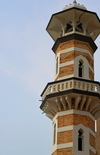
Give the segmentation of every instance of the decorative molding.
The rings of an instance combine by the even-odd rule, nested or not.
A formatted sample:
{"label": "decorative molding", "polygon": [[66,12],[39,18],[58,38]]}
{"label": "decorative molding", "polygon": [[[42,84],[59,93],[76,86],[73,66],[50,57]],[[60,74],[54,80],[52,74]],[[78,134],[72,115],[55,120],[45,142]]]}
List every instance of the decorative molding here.
{"label": "decorative molding", "polygon": [[96,153],[96,149],[95,149],[91,146],[89,146],[89,148],[95,155]]}
{"label": "decorative molding", "polygon": [[73,142],[69,142],[71,143],[59,144],[57,145],[57,149],[68,148],[69,147],[73,147]]}
{"label": "decorative molding", "polygon": [[57,128],[57,132],[69,131],[74,129],[74,125],[70,125],[72,126],[69,126]]}
{"label": "decorative molding", "polygon": [[65,53],[72,52],[72,51],[77,52],[75,51],[82,53],[89,54],[89,56],[90,56],[92,60],[94,60],[93,53],[90,51],[89,50],[77,47],[72,47],[65,49],[60,51],[60,53],[59,51],[60,55]]}
{"label": "decorative molding", "polygon": [[95,121],[95,119],[90,113],[90,112],[83,111],[72,109],[70,110],[65,111],[61,112],[58,112],[55,117],[58,118],[56,117],[66,115],[73,114],[77,114],[81,115],[88,116],[94,121]]}
{"label": "decorative molding", "polygon": [[[73,33],[75,34],[73,34],[59,38],[57,39],[52,49],[55,53],[58,47],[61,43],[67,42],[71,40],[73,40],[85,42],[89,45],[87,46],[90,46],[93,51],[95,52],[97,48],[97,47],[93,40],[92,41],[92,37],[91,39],[90,37],[77,34]],[[70,46],[69,45],[69,47],[70,47]]]}

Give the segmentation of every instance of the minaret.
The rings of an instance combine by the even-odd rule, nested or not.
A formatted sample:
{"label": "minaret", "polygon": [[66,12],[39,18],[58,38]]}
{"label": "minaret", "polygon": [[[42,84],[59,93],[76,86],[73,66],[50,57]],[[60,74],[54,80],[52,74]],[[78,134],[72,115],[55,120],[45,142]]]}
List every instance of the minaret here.
{"label": "minaret", "polygon": [[100,116],[100,83],[94,80],[94,54],[97,48],[97,47],[94,41],[98,36],[100,32],[100,21],[96,13],[87,10],[85,6],[79,4],[74,0],[72,4],[64,7],[63,11],[53,14],[47,27],[47,31],[53,39],[55,41],[54,45],[52,49],[55,55],[55,80],[47,85],[41,95],[42,99],[42,103],[40,107],[43,112],[52,120],[52,155],[96,155],[96,145],[95,122]]}

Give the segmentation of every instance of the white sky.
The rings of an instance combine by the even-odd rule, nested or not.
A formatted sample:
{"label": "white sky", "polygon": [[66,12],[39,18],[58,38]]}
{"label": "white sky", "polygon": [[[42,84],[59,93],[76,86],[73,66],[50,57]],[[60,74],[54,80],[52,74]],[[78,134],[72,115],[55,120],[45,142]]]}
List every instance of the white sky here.
{"label": "white sky", "polygon": [[[16,0],[18,1],[10,0],[0,0],[0,89],[0,151],[0,155],[47,155],[51,154],[51,145],[52,123],[42,112],[39,108],[40,104],[40,95],[42,91],[48,82],[52,82],[54,79],[54,54],[51,49],[54,43],[50,36],[49,36],[45,30],[51,16],[53,14],[62,10],[65,5],[69,5],[73,0],[40,0]],[[88,10],[96,12],[100,17],[100,1],[90,0],[76,0],[80,3],[86,6]],[[95,55],[95,79],[100,81],[100,73],[99,69],[100,63],[100,36],[96,42],[98,49]]]}

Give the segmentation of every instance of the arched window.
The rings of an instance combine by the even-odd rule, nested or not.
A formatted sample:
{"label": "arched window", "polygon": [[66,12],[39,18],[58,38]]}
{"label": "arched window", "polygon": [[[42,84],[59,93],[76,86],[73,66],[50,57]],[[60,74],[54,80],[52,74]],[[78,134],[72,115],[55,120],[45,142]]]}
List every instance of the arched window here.
{"label": "arched window", "polygon": [[53,144],[55,144],[56,140],[56,124],[54,124],[54,129],[53,133],[54,131],[53,140]]}
{"label": "arched window", "polygon": [[82,77],[83,77],[83,61],[81,59],[79,62],[78,70],[78,74],[80,75],[77,76]]}
{"label": "arched window", "polygon": [[83,151],[83,130],[81,128],[78,132],[78,151]]}

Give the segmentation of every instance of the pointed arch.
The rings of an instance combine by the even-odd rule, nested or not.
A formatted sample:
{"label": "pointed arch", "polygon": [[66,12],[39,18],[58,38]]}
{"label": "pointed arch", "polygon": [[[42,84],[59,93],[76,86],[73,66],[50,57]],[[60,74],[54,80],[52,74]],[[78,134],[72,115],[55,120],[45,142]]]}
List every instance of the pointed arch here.
{"label": "pointed arch", "polygon": [[81,56],[77,56],[75,59],[74,64],[75,68],[74,69],[74,73],[75,77],[79,77],[87,79],[89,79],[89,64],[87,60],[84,56],[80,55]]}
{"label": "pointed arch", "polygon": [[78,71],[78,75],[79,77],[83,77],[83,72],[84,66],[84,62],[81,58],[81,60],[79,60]]}
{"label": "pointed arch", "polygon": [[78,151],[83,151],[83,131],[84,130],[80,129],[78,131]]}

